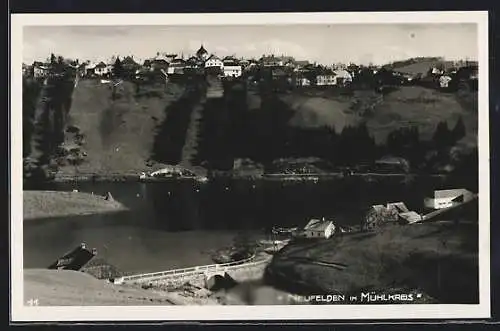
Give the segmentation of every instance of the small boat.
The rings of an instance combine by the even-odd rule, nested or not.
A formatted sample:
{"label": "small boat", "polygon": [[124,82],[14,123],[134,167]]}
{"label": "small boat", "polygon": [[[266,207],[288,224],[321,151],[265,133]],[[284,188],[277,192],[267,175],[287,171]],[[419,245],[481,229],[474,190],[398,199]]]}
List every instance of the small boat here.
{"label": "small boat", "polygon": [[172,180],[176,180],[191,179],[203,183],[208,182],[208,177],[198,175],[188,169],[184,169],[176,167],[169,167],[165,168],[149,173],[141,172],[139,177],[140,181],[153,181]]}

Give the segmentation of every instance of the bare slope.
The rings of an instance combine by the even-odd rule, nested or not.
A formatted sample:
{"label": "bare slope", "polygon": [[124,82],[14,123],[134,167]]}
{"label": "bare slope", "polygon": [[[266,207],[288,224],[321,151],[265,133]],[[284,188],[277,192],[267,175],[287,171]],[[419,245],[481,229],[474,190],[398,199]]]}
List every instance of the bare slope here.
{"label": "bare slope", "polygon": [[23,219],[26,220],[53,217],[85,215],[118,211],[125,210],[125,208],[120,202],[104,200],[104,197],[85,193],[76,192],[42,191],[23,191]]}
{"label": "bare slope", "polygon": [[[162,86],[152,87],[144,87],[137,94],[133,83],[125,82],[118,88],[116,100],[112,100],[110,84],[103,84],[99,81],[91,80],[82,80],[78,85],[73,94],[72,106],[69,115],[69,124],[77,127],[84,138],[82,149],[86,154],[84,163],[76,167],[68,165],[61,168],[61,173],[66,174],[84,173],[115,174],[121,174],[136,173],[147,168],[146,163],[150,156],[156,127],[166,116],[165,109],[171,102],[179,98],[183,89],[173,84],[169,86],[167,90]],[[72,135],[66,134],[66,144],[70,145],[74,143]]]}
{"label": "bare slope", "polygon": [[90,306],[137,305],[170,305],[173,303],[163,294],[138,288],[127,287],[114,285],[105,281],[99,280],[83,272],[60,270],[24,269],[24,294],[25,302],[36,299],[39,306],[75,306],[86,305]]}

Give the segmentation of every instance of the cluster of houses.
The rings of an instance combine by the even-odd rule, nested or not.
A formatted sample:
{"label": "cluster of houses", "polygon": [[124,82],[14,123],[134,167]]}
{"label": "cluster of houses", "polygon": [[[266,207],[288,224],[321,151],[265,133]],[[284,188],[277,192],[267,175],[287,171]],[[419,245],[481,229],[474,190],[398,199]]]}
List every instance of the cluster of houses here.
{"label": "cluster of houses", "polygon": [[[212,74],[224,78],[235,78],[244,76],[255,83],[264,78],[256,72],[264,72],[272,81],[287,87],[294,86],[298,87],[307,86],[342,86],[350,84],[356,76],[361,73],[361,67],[353,64],[346,65],[340,64],[334,64],[330,66],[323,66],[304,60],[297,60],[290,56],[263,55],[258,59],[244,59],[233,56],[219,57],[214,54],[210,54],[203,45],[191,56],[186,59],[183,54],[179,56],[171,53],[158,53],[153,57],[143,60],[138,60],[131,56],[126,56],[120,59],[122,68],[137,78],[145,77],[150,74],[167,75],[181,75],[191,73]],[[391,69],[392,75],[402,82],[414,82],[430,76],[441,88],[445,88],[460,75],[464,75],[463,67],[472,67],[473,71],[465,73],[468,79],[477,80],[477,64],[472,66],[458,63],[452,63],[441,67],[436,66],[425,72],[420,72],[411,66],[407,66],[402,69]],[[112,57],[109,61],[74,63],[70,64],[77,70],[80,77],[100,77],[105,78],[111,76],[117,57]],[[35,61],[32,65],[23,65],[23,73],[37,78],[46,76],[50,70],[50,64]],[[382,69],[375,66],[363,67],[368,70],[371,74],[376,75]]]}
{"label": "cluster of houses", "polygon": [[[430,212],[423,214],[411,210],[402,202],[394,202],[383,205],[379,204],[371,206],[366,213],[362,225],[362,229],[367,230],[371,230],[376,228],[382,223],[412,224],[424,221],[428,221],[445,211],[455,208],[473,201],[477,201],[477,194],[469,191],[463,188],[456,189],[434,190],[434,197],[428,197],[424,199],[424,208]],[[349,231],[330,220],[323,218],[321,219],[311,219],[301,230],[293,229],[293,233],[297,236],[304,238],[328,239],[337,233],[343,233]]]}
{"label": "cluster of houses", "polygon": [[426,81],[436,83],[439,88],[444,89],[449,88],[451,84],[460,80],[463,79],[470,81],[477,81],[478,77],[478,63],[475,61],[442,61],[428,68],[422,67],[419,68],[417,64],[407,66],[400,69],[394,69],[393,71],[396,76],[407,82]]}
{"label": "cluster of houses", "polygon": [[[233,56],[219,57],[214,54],[210,54],[202,44],[195,54],[187,59],[182,55],[158,52],[154,57],[140,61],[131,56],[126,56],[120,59],[123,69],[129,72],[133,72],[137,77],[153,72],[162,72],[167,75],[180,75],[195,71],[226,77],[236,78],[242,76],[245,72],[250,73],[258,68],[265,68],[271,73],[273,80],[284,80],[299,86],[319,85],[319,86],[344,84],[352,81],[353,75],[344,68],[334,66],[327,68],[316,66],[305,60],[296,60],[292,57],[288,56],[263,55],[260,59],[244,59]],[[95,77],[106,78],[111,75],[117,58],[113,57],[107,61],[93,62],[88,61],[71,65],[77,70],[79,77]],[[23,74],[38,78],[48,76],[50,69],[50,63],[35,62],[31,65],[23,65]],[[314,78],[307,74],[315,67]]]}

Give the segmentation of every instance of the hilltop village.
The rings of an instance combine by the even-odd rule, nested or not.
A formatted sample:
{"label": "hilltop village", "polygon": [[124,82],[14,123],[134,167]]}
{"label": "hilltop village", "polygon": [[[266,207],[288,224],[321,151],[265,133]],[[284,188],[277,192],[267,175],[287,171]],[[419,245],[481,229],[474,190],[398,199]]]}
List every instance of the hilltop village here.
{"label": "hilltop village", "polygon": [[307,86],[344,86],[353,83],[353,78],[365,75],[374,75],[378,73],[378,80],[392,77],[392,83],[406,84],[418,82],[443,89],[457,88],[460,83],[468,82],[477,84],[477,62],[471,61],[448,61],[438,58],[419,58],[396,62],[384,66],[347,64],[339,63],[327,65],[315,63],[305,60],[298,60],[291,56],[263,55],[258,59],[253,58],[247,59],[230,56],[221,57],[209,53],[202,44],[200,48],[194,55],[188,57],[178,54],[159,52],[154,56],[145,60],[134,59],[133,54],[121,57],[114,56],[107,60],[96,62],[55,58],[45,62],[36,61],[31,64],[23,64],[23,75],[42,79],[50,74],[52,62],[61,60],[76,71],[80,78],[110,78],[116,75],[116,67],[121,65],[122,75],[140,80],[152,79],[156,76],[162,77],[180,75],[201,74],[216,75],[220,77],[231,78],[244,77],[252,83],[258,83],[259,73],[269,74],[278,87],[287,88]]}
{"label": "hilltop village", "polygon": [[[72,60],[53,55],[44,63],[23,64],[25,105],[24,140],[25,173],[37,177],[58,174],[61,180],[75,176],[75,168],[81,176],[145,177],[155,171],[181,165],[180,173],[174,168],[157,174],[167,174],[217,174],[258,177],[264,175],[275,176],[370,173],[449,173],[462,170],[465,164],[473,164],[477,146],[477,63],[472,61],[446,61],[441,58],[416,58],[380,66],[348,64],[318,64],[289,56],[265,55],[258,59],[246,59],[233,56],[220,57],[210,53],[202,45],[195,54],[189,56],[160,52],[148,59],[140,60],[128,55],[94,63],[83,60]],[[108,162],[105,166],[99,160],[106,155]],[[54,99],[56,104],[46,104],[48,99]],[[86,116],[95,111],[95,117]],[[97,121],[90,124],[89,117]]]}

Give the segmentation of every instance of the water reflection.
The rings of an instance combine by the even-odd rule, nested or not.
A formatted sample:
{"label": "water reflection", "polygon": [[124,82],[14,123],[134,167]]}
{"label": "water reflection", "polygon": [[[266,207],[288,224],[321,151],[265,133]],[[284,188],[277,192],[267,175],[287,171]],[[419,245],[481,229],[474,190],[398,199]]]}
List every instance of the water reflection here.
{"label": "water reflection", "polygon": [[120,269],[128,271],[144,272],[211,263],[209,251],[230,244],[235,232],[241,230],[259,230],[277,225],[282,226],[302,226],[309,218],[324,216],[334,219],[337,223],[348,225],[357,224],[362,218],[365,208],[373,204],[391,201],[403,201],[411,208],[419,210],[425,191],[436,186],[433,182],[419,181],[404,185],[397,181],[386,181],[382,183],[356,183],[339,180],[314,183],[288,183],[272,181],[231,180],[227,179],[203,184],[188,181],[153,183],[94,183],[60,184],[55,189],[69,191],[76,189],[80,191],[103,195],[110,192],[116,200],[126,205],[129,211],[111,214],[28,221],[24,222],[25,267],[44,267],[53,262],[55,258],[82,242],[98,249],[100,255],[108,259]]}

